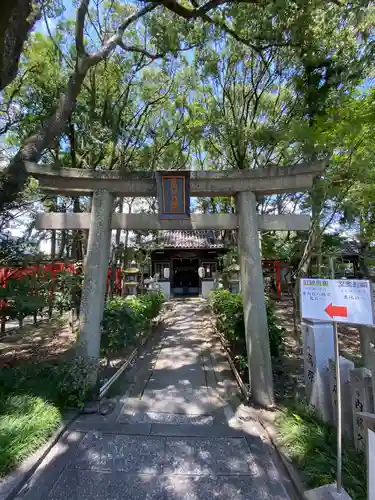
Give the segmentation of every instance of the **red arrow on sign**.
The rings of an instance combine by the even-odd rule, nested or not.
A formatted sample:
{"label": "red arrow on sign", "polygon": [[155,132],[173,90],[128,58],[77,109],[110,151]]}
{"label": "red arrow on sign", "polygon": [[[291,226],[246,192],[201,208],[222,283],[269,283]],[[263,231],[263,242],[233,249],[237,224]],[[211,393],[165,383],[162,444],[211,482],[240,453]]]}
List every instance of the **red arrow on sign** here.
{"label": "red arrow on sign", "polygon": [[347,307],[343,306],[334,306],[331,302],[325,309],[325,311],[331,318],[336,317],[347,317]]}

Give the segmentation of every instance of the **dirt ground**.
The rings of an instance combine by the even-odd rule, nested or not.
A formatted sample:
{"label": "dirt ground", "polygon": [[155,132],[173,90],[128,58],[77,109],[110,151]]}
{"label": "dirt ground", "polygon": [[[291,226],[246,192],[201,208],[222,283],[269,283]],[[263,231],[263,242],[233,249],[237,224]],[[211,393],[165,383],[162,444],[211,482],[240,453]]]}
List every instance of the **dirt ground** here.
{"label": "dirt ground", "polygon": [[41,321],[36,325],[28,325],[14,331],[0,339],[0,368],[6,366],[10,367],[28,360],[36,361],[56,358],[68,352],[75,342],[75,336],[69,323],[69,319],[68,315],[63,315],[62,317]]}
{"label": "dirt ground", "polygon": [[[285,296],[280,299],[276,300],[276,313],[281,325],[286,329],[285,346],[285,351],[283,357],[274,367],[276,396],[281,399],[290,398],[300,400],[304,399],[304,386],[303,363],[302,340],[300,335],[295,335],[293,331],[293,305],[290,297]],[[360,341],[358,329],[354,327],[343,325],[338,325],[340,354],[354,361],[356,365],[359,365],[361,357],[360,350]]]}
{"label": "dirt ground", "polygon": [[[60,318],[55,318],[38,322],[36,325],[26,325],[22,328],[12,330],[11,333],[5,336],[0,339],[0,368],[7,367],[14,367],[25,361],[31,361],[35,362],[69,358],[75,354],[74,348],[76,340],[76,335],[72,330],[70,322],[70,315],[66,314]],[[101,361],[99,372],[99,378],[101,383],[103,383],[114,374],[126,358],[127,359],[134,349],[136,345],[129,345],[119,351],[108,360],[104,358]],[[147,334],[147,332],[137,334],[136,341],[139,345]]]}

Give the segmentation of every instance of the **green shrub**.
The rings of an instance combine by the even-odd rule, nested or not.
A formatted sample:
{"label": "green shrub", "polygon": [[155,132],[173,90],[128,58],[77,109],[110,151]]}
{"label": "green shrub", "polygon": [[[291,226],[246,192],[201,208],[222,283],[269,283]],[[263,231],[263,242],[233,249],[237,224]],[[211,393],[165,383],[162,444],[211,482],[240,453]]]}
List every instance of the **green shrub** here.
{"label": "green shrub", "polygon": [[143,316],[134,314],[134,309],[130,306],[129,301],[122,297],[114,297],[107,300],[103,316],[101,343],[101,351],[106,357],[111,352],[115,352],[132,342],[137,333],[141,330]]}
{"label": "green shrub", "polygon": [[42,314],[44,309],[48,308],[49,312],[56,311],[61,314],[77,306],[77,290],[81,289],[82,276],[78,275],[74,275],[67,271],[58,272],[52,280],[50,273],[31,274],[17,278],[8,279],[4,287],[0,287],[0,300],[7,300],[7,307],[1,311],[3,316],[12,319],[18,319],[21,327],[24,318],[30,315]]}
{"label": "green shrub", "polygon": [[240,294],[234,294],[224,289],[220,289],[213,292],[211,296],[211,301],[214,313],[217,315],[217,327],[220,332],[224,334],[228,341],[232,343],[245,339],[244,317],[243,313],[242,300]]}
{"label": "green shrub", "polygon": [[270,342],[270,346],[271,356],[275,357],[279,357],[283,351],[284,347],[284,341],[285,331],[284,327],[280,326],[277,319],[275,312],[275,303],[270,299],[266,296],[266,310],[267,314],[268,330]]}
{"label": "green shrub", "polygon": [[18,319],[21,327],[24,318],[40,311],[46,306],[46,298],[43,294],[39,294],[38,291],[36,280],[29,276],[25,276],[18,279],[8,279],[4,288],[0,287],[0,299],[7,301],[7,306],[4,312],[9,319]]}
{"label": "green shrub", "polygon": [[157,316],[160,312],[165,299],[163,293],[159,291],[160,292],[156,292],[146,294],[138,298],[138,300],[144,307],[144,313],[147,318],[151,320]]}
{"label": "green shrub", "polygon": [[80,357],[76,357],[71,360],[53,365],[52,373],[56,380],[55,389],[58,395],[58,398],[56,402],[60,407],[82,407],[86,398],[88,390],[88,377],[92,367],[87,361]]}
{"label": "green shrub", "polygon": [[[217,289],[211,295],[211,304],[216,317],[217,328],[231,344],[241,344],[245,347],[245,338],[244,315],[243,311],[242,298],[240,294],[234,294],[224,289]],[[271,355],[277,357],[282,353],[283,345],[284,329],[277,324],[277,319],[275,315],[274,303],[267,297],[265,297]]]}
{"label": "green shrub", "polygon": [[41,362],[25,362],[15,367],[6,367],[0,369],[0,399],[11,394],[28,394],[42,397],[45,400],[55,404],[61,409],[69,407],[78,407],[82,405],[86,396],[88,385],[88,377],[90,366],[81,357],[77,357],[70,360],[60,360],[56,362],[51,361]]}
{"label": "green shrub", "polygon": [[163,293],[156,293],[135,297],[114,297],[107,300],[102,323],[103,328],[101,342],[101,348],[103,355],[108,356],[111,352],[115,352],[124,347],[135,343],[136,336],[141,332],[148,328],[150,320],[157,316],[161,309],[164,299]]}
{"label": "green shrub", "polygon": [[62,410],[74,407],[81,407],[86,397],[88,386],[88,375],[90,366],[80,357],[69,360],[55,362],[51,361],[25,362],[15,367],[5,367],[0,369],[0,477],[10,471],[15,465],[28,456],[47,440],[60,423]]}

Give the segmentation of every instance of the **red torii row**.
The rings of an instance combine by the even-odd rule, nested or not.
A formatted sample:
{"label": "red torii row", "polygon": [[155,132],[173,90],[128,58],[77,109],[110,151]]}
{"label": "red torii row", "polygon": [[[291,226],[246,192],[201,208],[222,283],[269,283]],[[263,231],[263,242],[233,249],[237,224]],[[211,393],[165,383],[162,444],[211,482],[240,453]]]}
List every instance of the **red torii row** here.
{"label": "red torii row", "polygon": [[[77,263],[57,262],[43,264],[37,263],[22,268],[18,267],[6,267],[0,268],[0,286],[5,287],[6,283],[9,279],[19,279],[25,276],[32,275],[36,275],[49,276],[52,281],[55,279],[56,274],[66,271],[75,274],[77,271]],[[275,274],[277,296],[281,297],[281,268],[291,268],[291,266],[286,263],[279,260],[262,260],[263,267],[269,268],[272,267]],[[121,294],[123,274],[122,268],[116,268],[114,283],[114,294]],[[110,285],[111,267],[108,268],[107,289],[107,293]],[[51,292],[53,295],[53,285],[51,288]]]}
{"label": "red torii row", "polygon": [[[44,277],[48,275],[52,282],[58,273],[67,272],[74,274],[80,273],[80,266],[76,263],[54,262],[45,264],[38,263],[32,264],[26,267],[4,267],[0,268],[0,286],[5,288],[7,281],[11,279],[20,279],[26,276],[33,276],[40,275]],[[114,289],[115,293],[121,293],[121,287],[123,275],[121,268],[116,268],[114,284]],[[111,268],[109,265],[108,271],[107,288],[107,293],[110,284]],[[50,291],[53,295],[53,284]]]}

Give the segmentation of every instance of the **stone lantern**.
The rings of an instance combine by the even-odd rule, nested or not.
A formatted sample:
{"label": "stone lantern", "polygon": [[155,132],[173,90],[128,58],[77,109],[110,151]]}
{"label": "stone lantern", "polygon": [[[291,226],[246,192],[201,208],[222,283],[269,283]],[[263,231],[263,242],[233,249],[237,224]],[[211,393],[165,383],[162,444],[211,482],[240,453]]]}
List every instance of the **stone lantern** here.
{"label": "stone lantern", "polygon": [[129,267],[124,270],[124,283],[125,295],[137,295],[138,286],[140,282],[140,270],[137,266],[136,262],[133,260],[129,265]]}
{"label": "stone lantern", "polygon": [[239,293],[240,291],[240,267],[236,262],[234,258],[231,265],[228,268],[228,276],[229,290],[233,293]]}

